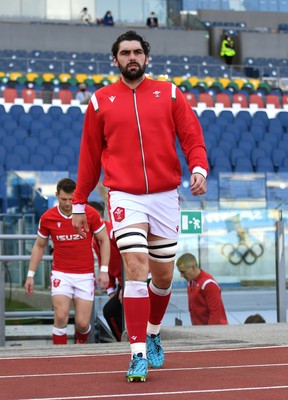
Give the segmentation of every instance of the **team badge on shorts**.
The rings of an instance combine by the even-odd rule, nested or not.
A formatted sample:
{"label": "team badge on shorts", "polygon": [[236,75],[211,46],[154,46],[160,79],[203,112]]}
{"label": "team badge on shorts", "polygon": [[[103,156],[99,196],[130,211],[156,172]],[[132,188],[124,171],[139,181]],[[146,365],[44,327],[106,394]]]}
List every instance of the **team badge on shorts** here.
{"label": "team badge on shorts", "polygon": [[61,280],[59,279],[54,279],[53,282],[53,287],[55,287],[55,288],[59,286],[61,282]]}
{"label": "team badge on shorts", "polygon": [[121,207],[117,207],[113,212],[113,214],[115,222],[120,222],[125,219],[125,209]]}

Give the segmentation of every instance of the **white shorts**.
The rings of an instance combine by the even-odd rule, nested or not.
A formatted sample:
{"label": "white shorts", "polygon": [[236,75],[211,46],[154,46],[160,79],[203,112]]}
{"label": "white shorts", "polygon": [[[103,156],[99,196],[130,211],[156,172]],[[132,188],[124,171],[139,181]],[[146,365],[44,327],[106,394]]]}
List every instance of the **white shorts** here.
{"label": "white shorts", "polygon": [[178,239],[180,219],[180,205],[179,196],[176,189],[170,191],[158,193],[140,195],[136,195],[118,191],[109,191],[109,206],[110,218],[113,226],[113,230],[115,231],[134,224],[143,223],[149,223],[149,232],[154,235],[167,239]]}
{"label": "white shorts", "polygon": [[95,277],[94,273],[78,274],[73,274],[65,273],[53,270],[51,273],[51,281],[50,279],[51,287],[51,295],[64,295],[70,298],[79,298],[92,301],[94,300],[95,284]]}

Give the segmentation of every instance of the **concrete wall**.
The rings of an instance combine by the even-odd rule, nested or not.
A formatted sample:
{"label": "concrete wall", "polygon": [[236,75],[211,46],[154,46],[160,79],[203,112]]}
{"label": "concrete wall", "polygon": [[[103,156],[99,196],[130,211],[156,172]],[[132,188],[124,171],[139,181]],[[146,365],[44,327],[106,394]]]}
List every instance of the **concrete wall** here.
{"label": "concrete wall", "polygon": [[91,52],[110,53],[111,45],[119,35],[130,29],[136,30],[150,42],[152,50],[150,54],[179,55],[187,54],[203,56],[208,55],[209,43],[206,31],[191,31],[167,29],[157,29],[126,27],[105,27],[74,25],[41,24],[25,23],[9,23],[2,22],[0,25],[0,49],[24,49],[31,50],[35,49],[61,51],[70,51]]}
{"label": "concrete wall", "polygon": [[[178,55],[195,55],[204,56],[210,54],[219,58],[220,45],[223,34],[223,27],[216,27],[210,28],[210,41],[207,31],[203,31],[164,29],[155,30],[141,27],[99,27],[95,26],[44,24],[22,23],[9,23],[1,22],[0,27],[0,49],[24,49],[31,50],[36,49],[60,51],[75,51],[109,53],[112,44],[118,36],[127,30],[134,29],[151,43],[151,54]],[[237,54],[234,60],[234,64],[242,64],[245,58],[250,56],[263,57],[288,58],[288,48],[287,43],[288,35],[279,33],[259,32],[241,32],[235,39]]]}
{"label": "concrete wall", "polygon": [[287,23],[288,19],[288,13],[272,12],[256,12],[232,11],[210,10],[199,10],[198,15],[201,21],[220,21],[245,22],[248,28],[252,28],[263,27],[261,28],[267,27],[273,30],[278,30],[278,25],[281,23]]}
{"label": "concrete wall", "polygon": [[[234,39],[236,49],[237,53],[233,61],[234,64],[243,64],[246,57],[281,58],[288,58],[288,48],[287,44],[288,38],[288,34],[262,32],[264,33],[244,32],[240,32]],[[223,27],[212,27],[210,35],[210,51],[211,55],[217,58],[220,58],[219,54],[220,50],[221,42],[223,35]]]}

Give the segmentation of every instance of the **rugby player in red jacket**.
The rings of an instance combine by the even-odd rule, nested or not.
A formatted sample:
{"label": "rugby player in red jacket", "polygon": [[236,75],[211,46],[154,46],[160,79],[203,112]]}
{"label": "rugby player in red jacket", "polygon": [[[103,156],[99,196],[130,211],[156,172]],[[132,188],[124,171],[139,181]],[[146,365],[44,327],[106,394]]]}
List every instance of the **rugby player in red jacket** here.
{"label": "rugby player in red jacket", "polygon": [[37,238],[32,250],[27,277],[25,284],[25,291],[27,295],[32,295],[34,290],[34,275],[44,254],[49,237],[51,237],[54,246],[51,276],[51,293],[54,310],[53,344],[67,344],[67,328],[70,307],[73,300],[75,315],[76,344],[82,344],[86,343],[91,329],[90,320],[93,305],[95,285],[94,262],[94,257],[92,249],[92,237],[98,239],[102,263],[97,281],[100,288],[107,288],[108,282],[108,268],[110,253],[110,243],[104,222],[97,211],[91,207],[86,206],[88,228],[85,239],[76,232],[72,225],[72,199],[76,184],[72,179],[64,178],[58,182],[56,194],[59,204],[46,211],[40,219]]}
{"label": "rugby player in red jacket", "polygon": [[224,325],[228,324],[225,310],[221,294],[221,290],[218,284],[212,276],[205,271],[200,269],[195,256],[189,253],[185,253],[177,260],[176,264],[181,276],[185,278],[188,282],[187,289],[189,310],[192,324],[195,325]]}
{"label": "rugby player in red jacket", "polygon": [[[160,327],[171,295],[174,261],[177,250],[180,210],[177,188],[181,182],[181,167],[176,148],[177,137],[185,155],[191,175],[190,182],[192,195],[196,196],[206,193],[206,177],[208,173],[208,166],[204,141],[200,123],[181,91],[172,83],[147,79],[144,72],[149,61],[150,44],[134,31],[128,31],[118,37],[112,46],[113,64],[119,68],[121,78],[117,83],[106,86],[96,91],[92,96],[87,108],[84,122],[79,161],[77,186],[73,198],[73,226],[80,235],[84,235],[87,228],[85,208],[89,194],[95,187],[99,180],[102,168],[104,175],[103,183],[109,190],[108,208],[117,244],[123,260],[125,271],[125,286],[123,299],[126,324],[131,350],[131,360],[126,376],[128,381],[145,381],[149,365],[155,368],[161,367],[164,362],[164,353],[160,338]],[[150,270],[152,278],[147,288],[147,278]]]}

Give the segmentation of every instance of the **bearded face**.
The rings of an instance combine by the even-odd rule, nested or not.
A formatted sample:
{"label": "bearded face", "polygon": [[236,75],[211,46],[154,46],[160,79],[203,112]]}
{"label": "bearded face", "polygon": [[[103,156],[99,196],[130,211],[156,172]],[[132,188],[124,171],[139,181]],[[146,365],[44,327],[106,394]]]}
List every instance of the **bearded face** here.
{"label": "bearded face", "polygon": [[120,72],[124,79],[131,82],[136,81],[142,78],[145,73],[146,67],[148,63],[148,55],[145,55],[144,51],[141,45],[142,44],[135,40],[129,41],[128,40],[120,43],[119,48],[117,53],[117,57],[114,57],[114,65],[118,67]]}
{"label": "bearded face", "polygon": [[124,78],[128,80],[133,81],[137,80],[142,77],[146,70],[146,65],[145,61],[141,66],[138,62],[134,61],[129,63],[125,66],[125,65],[119,63],[119,60],[118,62],[118,67],[120,72],[123,76]]}

